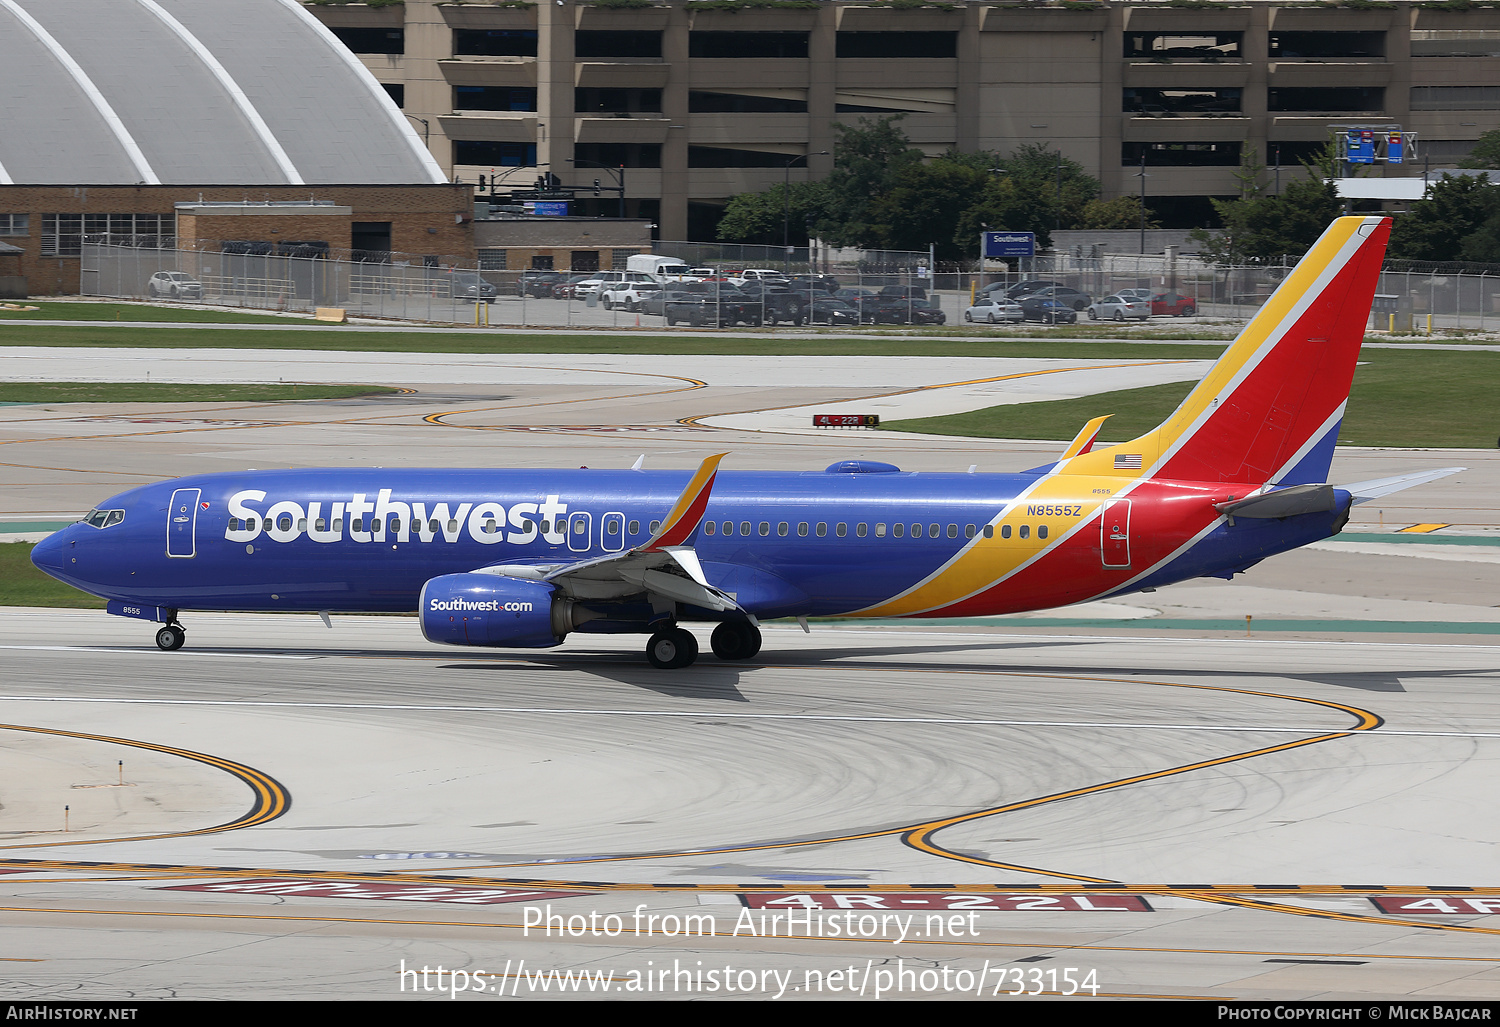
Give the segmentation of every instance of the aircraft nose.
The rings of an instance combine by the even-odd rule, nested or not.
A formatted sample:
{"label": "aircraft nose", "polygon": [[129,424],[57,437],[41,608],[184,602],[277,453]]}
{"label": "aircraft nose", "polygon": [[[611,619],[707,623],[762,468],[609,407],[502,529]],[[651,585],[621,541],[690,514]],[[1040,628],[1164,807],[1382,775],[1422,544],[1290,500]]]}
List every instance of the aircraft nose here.
{"label": "aircraft nose", "polygon": [[34,545],[30,555],[32,563],[40,570],[54,577],[60,577],[67,559],[66,553],[69,547],[68,542],[64,537],[68,532],[64,530],[49,535]]}

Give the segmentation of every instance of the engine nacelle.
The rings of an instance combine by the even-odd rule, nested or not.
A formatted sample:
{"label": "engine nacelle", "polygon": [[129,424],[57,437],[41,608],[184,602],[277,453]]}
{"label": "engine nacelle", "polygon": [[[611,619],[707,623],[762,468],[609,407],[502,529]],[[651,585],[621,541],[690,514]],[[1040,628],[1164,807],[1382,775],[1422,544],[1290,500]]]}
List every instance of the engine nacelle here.
{"label": "engine nacelle", "polygon": [[461,573],[435,577],[424,584],[418,609],[422,632],[428,640],[443,644],[525,648],[544,648],[559,645],[567,633],[575,628],[574,602],[561,596],[552,584],[483,573]]}

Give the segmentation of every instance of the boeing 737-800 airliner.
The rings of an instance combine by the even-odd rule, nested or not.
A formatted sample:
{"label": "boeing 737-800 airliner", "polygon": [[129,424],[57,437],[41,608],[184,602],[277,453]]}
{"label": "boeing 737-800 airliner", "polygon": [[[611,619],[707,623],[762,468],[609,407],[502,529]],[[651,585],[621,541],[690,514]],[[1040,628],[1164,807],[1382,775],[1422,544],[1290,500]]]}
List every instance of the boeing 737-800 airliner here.
{"label": "boeing 737-800 airliner", "polygon": [[168,651],[183,646],[182,611],[417,612],[423,634],[435,643],[508,648],[551,648],[573,631],[647,633],[647,657],[658,668],[687,666],[699,649],[683,622],[713,622],[712,650],[724,660],[751,659],[760,649],[760,619],[783,617],[963,617],[1043,609],[1144,590],[1199,576],[1230,577],[1265,558],[1338,533],[1357,502],[1451,473],[1452,469],[1334,488],[1327,477],[1390,228],[1385,217],[1344,217],[1332,225],[1176,411],[1160,427],[1130,442],[1095,448],[1102,417],[1090,422],[1057,461],[1016,474],[914,473],[881,463],[849,461],[806,473],[720,471],[721,455],[708,458],[697,471],[308,469],[191,476],[124,492],[36,546],[32,560],[46,573],[108,600],[108,612],[160,623],[156,644]]}

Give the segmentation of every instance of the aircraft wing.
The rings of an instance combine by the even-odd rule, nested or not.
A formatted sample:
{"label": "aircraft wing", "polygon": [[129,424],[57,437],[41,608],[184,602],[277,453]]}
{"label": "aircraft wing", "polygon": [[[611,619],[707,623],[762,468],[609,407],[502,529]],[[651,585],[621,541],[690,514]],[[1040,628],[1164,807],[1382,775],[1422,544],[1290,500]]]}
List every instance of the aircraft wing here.
{"label": "aircraft wing", "polygon": [[481,568],[477,572],[550,582],[570,597],[581,600],[616,599],[644,593],[654,600],[676,601],[716,611],[741,610],[736,600],[708,583],[694,548],[682,544],[693,535],[704,515],[719,463],[727,453],[706,458],[656,532],[645,543],[629,550],[579,561],[504,564]]}

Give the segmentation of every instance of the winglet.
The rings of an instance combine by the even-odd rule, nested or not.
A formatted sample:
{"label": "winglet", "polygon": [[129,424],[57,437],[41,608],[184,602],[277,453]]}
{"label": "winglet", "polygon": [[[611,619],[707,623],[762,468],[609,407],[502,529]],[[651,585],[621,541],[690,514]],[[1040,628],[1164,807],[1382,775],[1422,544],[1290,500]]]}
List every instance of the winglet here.
{"label": "winglet", "polygon": [[1111,415],[1106,414],[1090,420],[1080,431],[1061,456],[1061,461],[1089,452],[1097,439],[1103,424]]}
{"label": "winglet", "polygon": [[684,490],[656,533],[642,546],[639,550],[659,550],[671,546],[683,545],[696,529],[703,518],[720,461],[729,454],[716,454],[705,459]]}

